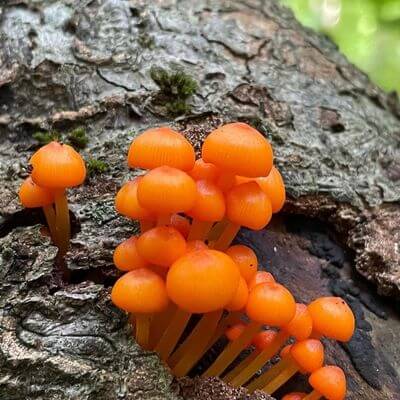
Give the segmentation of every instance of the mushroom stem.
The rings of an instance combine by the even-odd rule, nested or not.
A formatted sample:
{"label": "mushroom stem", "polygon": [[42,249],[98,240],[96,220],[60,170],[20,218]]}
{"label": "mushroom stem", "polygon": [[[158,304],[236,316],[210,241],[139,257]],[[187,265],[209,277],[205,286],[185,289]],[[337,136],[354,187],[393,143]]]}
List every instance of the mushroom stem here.
{"label": "mushroom stem", "polygon": [[226,250],[230,245],[234,239],[240,229],[240,225],[235,224],[231,222],[229,222],[223,231],[220,237],[218,238],[214,244],[214,249],[222,251]]}
{"label": "mushroom stem", "polygon": [[154,348],[161,338],[161,337],[171,320],[176,311],[176,306],[172,303],[170,303],[165,311],[154,315],[150,329],[150,335],[149,348],[152,349]]}
{"label": "mushroom stem", "polygon": [[229,343],[226,347],[209,368],[203,373],[202,377],[218,376],[224,372],[224,371],[229,365],[240,353],[248,344],[254,336],[261,328],[262,324],[255,322],[250,322],[247,326],[239,338]]}
{"label": "mushroom stem", "polygon": [[262,389],[265,393],[270,394],[274,393],[275,391],[285,383],[293,376],[297,373],[299,369],[298,365],[294,362],[293,361],[289,361],[289,363],[286,368],[285,368],[271,381],[265,385]]}
{"label": "mushroom stem", "polygon": [[302,400],[317,400],[321,399],[322,395],[318,392],[314,390],[313,391],[303,398]]}
{"label": "mushroom stem", "polygon": [[152,317],[152,314],[137,314],[136,317],[136,321],[135,325],[136,331],[136,340],[139,345],[144,349],[148,349],[149,343],[150,326]]}
{"label": "mushroom stem", "polygon": [[153,228],[154,224],[153,221],[147,220],[140,220],[139,223],[140,223],[140,227],[141,233],[143,233],[147,231],[152,228]]}
{"label": "mushroom stem", "polygon": [[225,228],[229,222],[225,217],[224,219],[216,223],[211,229],[208,235],[208,240],[209,242],[213,242],[217,240],[218,238],[222,233]]}
{"label": "mushroom stem", "polygon": [[273,381],[287,366],[290,362],[287,358],[283,358],[285,359],[282,359],[276,364],[267,371],[260,376],[249,384],[247,386],[248,391],[252,392],[258,389],[265,387],[268,383]]}
{"label": "mushroom stem", "polygon": [[70,222],[68,204],[67,199],[65,193],[65,189],[62,189],[55,191],[55,202],[56,226],[58,234],[59,243],[58,243],[60,255],[64,256],[68,250],[70,237]]}
{"label": "mushroom stem", "polygon": [[276,354],[289,337],[288,332],[282,331],[277,334],[271,345],[266,348],[248,365],[235,376],[230,382],[231,385],[237,387],[242,385],[246,382],[268,361]]}
{"label": "mushroom stem", "polygon": [[244,368],[248,366],[259,354],[259,350],[255,349],[254,351],[245,358],[237,365],[227,374],[223,377],[223,380],[228,383]]}
{"label": "mushroom stem", "polygon": [[166,226],[170,225],[171,217],[171,215],[169,214],[162,214],[158,216],[157,222],[157,226]]}
{"label": "mushroom stem", "polygon": [[185,376],[202,356],[217,326],[223,311],[221,310],[208,313],[205,314],[192,332],[187,341],[190,341],[190,351],[185,352],[181,358],[177,360],[176,365],[172,368],[173,374],[177,377]]}
{"label": "mushroom stem", "polygon": [[171,322],[164,332],[164,333],[153,351],[157,352],[162,360],[166,361],[174,349],[192,314],[178,308],[175,313]]}
{"label": "mushroom stem", "polygon": [[55,245],[58,246],[58,242],[56,226],[56,217],[53,205],[47,205],[42,207],[46,220],[50,232],[51,238],[52,240]]}
{"label": "mushroom stem", "polygon": [[195,219],[193,219],[187,240],[200,240],[204,241],[207,237],[208,234],[213,225],[213,222],[206,221],[202,221]]}

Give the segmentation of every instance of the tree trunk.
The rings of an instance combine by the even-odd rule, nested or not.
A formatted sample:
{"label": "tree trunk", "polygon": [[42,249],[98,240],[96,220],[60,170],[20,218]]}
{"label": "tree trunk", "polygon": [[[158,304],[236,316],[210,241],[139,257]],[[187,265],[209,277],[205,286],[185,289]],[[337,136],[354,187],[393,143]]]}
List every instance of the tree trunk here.
{"label": "tree trunk", "polygon": [[[168,124],[183,131],[198,149],[209,131],[222,123],[239,120],[248,122],[264,133],[274,146],[276,166],[282,171],[290,197],[284,210],[263,232],[242,231],[239,239],[256,249],[262,267],[270,270],[295,293],[297,300],[305,302],[322,295],[336,294],[347,298],[357,317],[357,330],[351,342],[344,346],[326,342],[327,362],[343,366],[348,378],[348,399],[399,399],[399,322],[395,310],[400,290],[400,109],[396,95],[386,95],[345,59],[328,39],[300,26],[289,12],[274,1],[140,0],[4,0],[0,10],[0,178],[3,185],[0,194],[0,247],[1,251],[0,286],[0,399],[108,400],[115,399],[267,399],[262,393],[246,396],[244,389],[234,390],[215,378],[174,381],[155,355],[143,352],[132,340],[126,317],[110,304],[109,290],[117,275],[112,263],[112,253],[117,243],[130,236],[138,227],[115,213],[113,199],[119,186],[133,175],[125,164],[128,146],[135,134],[156,124]],[[26,177],[29,158],[39,143],[32,136],[35,131],[59,132],[63,139],[84,147],[73,129],[83,126],[89,141],[82,154],[90,164],[91,175],[84,186],[69,191],[74,233],[71,249],[64,260],[56,260],[56,250],[41,232],[42,213],[37,210],[21,210],[16,194],[22,178]],[[67,280],[60,279],[59,268],[71,271]],[[193,77],[198,87],[190,98]],[[297,379],[296,388],[306,384],[305,378]]]}

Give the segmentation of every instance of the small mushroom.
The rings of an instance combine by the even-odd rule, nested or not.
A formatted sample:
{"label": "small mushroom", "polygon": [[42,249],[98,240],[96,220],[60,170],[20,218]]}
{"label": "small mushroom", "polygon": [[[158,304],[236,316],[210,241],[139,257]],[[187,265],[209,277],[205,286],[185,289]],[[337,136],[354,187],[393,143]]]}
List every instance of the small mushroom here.
{"label": "small mushroom", "polygon": [[256,286],[259,284],[264,283],[272,283],[276,282],[272,274],[268,272],[264,271],[257,271],[256,273],[249,283],[249,290],[251,290]]}
{"label": "small mushroom", "polygon": [[129,149],[128,156],[128,165],[132,168],[153,169],[162,166],[167,166],[179,169],[183,171],[189,171],[193,169],[195,161],[195,153],[193,147],[184,136],[168,127],[160,127],[148,130],[137,136],[133,141]]}
{"label": "small mushroom", "polygon": [[113,258],[114,263],[117,268],[122,271],[128,271],[136,269],[147,268],[149,267],[149,263],[144,258],[139,255],[137,248],[137,236],[133,236],[119,244],[114,251]]}
{"label": "small mushroom", "polygon": [[192,170],[188,171],[188,174],[196,181],[201,180],[205,180],[209,181],[214,182],[218,179],[220,173],[218,169],[214,164],[204,162],[201,158],[197,160],[196,159],[194,166]]}
{"label": "small mushroom", "polygon": [[225,252],[228,256],[229,255],[238,266],[242,277],[244,278],[247,283],[251,282],[257,273],[258,263],[257,257],[253,250],[247,246],[243,245],[235,245],[228,248]]}
{"label": "small mushroom", "polygon": [[71,146],[53,141],[42,147],[31,157],[30,162],[32,169],[31,177],[34,182],[41,187],[50,189],[54,192],[57,236],[60,253],[63,256],[68,250],[70,238],[70,224],[68,204],[65,191],[68,188],[80,185],[84,182],[86,175],[86,169],[85,164],[82,158]]}
{"label": "small mushroom", "polygon": [[118,279],[112,288],[111,299],[116,306],[127,312],[134,314],[136,319],[135,323],[136,331],[136,340],[143,348],[147,348],[149,339],[151,318],[153,313],[159,313],[166,309],[169,301],[164,280],[158,275],[149,269],[141,268],[128,272]]}
{"label": "small mushroom", "polygon": [[346,378],[342,369],[336,366],[324,366],[315,371],[310,375],[309,380],[310,385],[312,386],[314,390],[303,398],[303,400],[318,400],[324,397],[328,400],[344,400],[346,395]]}

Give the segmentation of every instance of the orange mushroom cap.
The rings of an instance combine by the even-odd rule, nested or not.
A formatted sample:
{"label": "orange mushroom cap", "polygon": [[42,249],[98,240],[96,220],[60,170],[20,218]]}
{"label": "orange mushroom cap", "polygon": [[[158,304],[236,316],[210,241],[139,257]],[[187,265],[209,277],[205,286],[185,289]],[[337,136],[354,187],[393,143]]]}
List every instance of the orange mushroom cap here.
{"label": "orange mushroom cap", "polygon": [[128,271],[136,269],[148,267],[149,263],[139,255],[136,245],[137,241],[137,236],[133,236],[119,244],[116,248],[113,255],[113,261],[117,268],[123,271]]}
{"label": "orange mushroom cap", "polygon": [[156,217],[146,209],[141,206],[138,201],[137,194],[138,185],[142,177],[138,177],[133,180],[129,181],[123,185],[116,195],[115,202],[115,207],[118,213],[132,219],[145,220],[151,220]]}
{"label": "orange mushroom cap", "polygon": [[234,187],[227,192],[226,197],[226,213],[229,220],[239,225],[247,227],[254,230],[259,230],[265,227],[269,222],[272,216],[271,203],[266,195],[255,182],[249,182]]}
{"label": "orange mushroom cap", "polygon": [[139,203],[141,206],[156,214],[169,214],[189,211],[195,204],[197,193],[196,185],[192,178],[184,172],[180,170],[166,166],[162,166],[154,169],[145,174],[139,182],[137,194]]}
{"label": "orange mushroom cap", "polygon": [[167,127],[160,127],[145,131],[134,139],[129,149],[128,156],[128,165],[132,168],[136,167],[144,169],[153,169],[164,165],[176,168],[185,171],[189,171],[194,167],[195,159],[195,153],[192,146],[183,135]]}
{"label": "orange mushroom cap", "polygon": [[291,344],[287,344],[289,345],[284,346],[280,352],[280,356],[281,358],[285,358],[290,355],[290,351],[293,345]]}
{"label": "orange mushroom cap", "polygon": [[202,313],[216,311],[221,309],[231,302],[236,293],[239,284],[240,274],[237,266],[229,256],[221,252],[207,249],[195,251],[186,254],[175,262],[171,267],[167,276],[167,290],[170,297],[173,302],[183,309],[192,313]]}
{"label": "orange mushroom cap", "polygon": [[162,278],[154,272],[148,269],[142,268],[128,272],[118,279],[112,288],[111,299],[116,306],[128,312],[137,313],[153,313],[165,310],[169,302],[165,284]]}
{"label": "orange mushroom cap", "polygon": [[355,326],[355,320],[353,312],[343,299],[336,297],[322,297],[315,300],[308,305],[308,310],[313,321],[313,330],[317,333],[330,338],[344,342],[346,342],[350,340],[354,332]]}
{"label": "orange mushroom cap", "polygon": [[179,231],[169,226],[158,226],[147,231],[140,235],[136,243],[137,252],[146,261],[153,264],[165,267],[169,267],[181,256],[186,253],[186,241]]}
{"label": "orange mushroom cap", "polygon": [[283,286],[277,283],[262,283],[257,285],[250,291],[246,309],[247,314],[249,318],[257,322],[272,326],[281,326],[286,324],[294,317],[296,309],[296,304],[294,299],[290,292]]}
{"label": "orange mushroom cap", "polygon": [[186,247],[186,252],[208,249],[208,247],[203,241],[199,240],[191,240],[193,241],[188,241]]}
{"label": "orange mushroom cap", "polygon": [[86,169],[85,164],[82,158],[71,146],[52,141],[38,150],[30,159],[30,163],[33,167],[31,176],[33,181],[40,186],[48,188],[59,189],[76,186],[82,184],[86,177]]}
{"label": "orange mushroom cap", "polygon": [[234,296],[232,300],[227,304],[225,308],[229,311],[239,311],[244,309],[246,305],[248,298],[248,293],[249,293],[247,284],[245,280],[240,275],[238,287]]}
{"label": "orange mushroom cap", "polygon": [[271,146],[261,133],[247,124],[237,122],[222,126],[209,134],[205,140],[202,147],[202,157],[205,162],[210,162],[222,169],[238,175],[253,177],[268,175],[271,169],[273,161],[273,154]]}
{"label": "orange mushroom cap", "polygon": [[41,187],[33,182],[32,178],[28,176],[21,185],[19,191],[19,198],[21,203],[24,207],[29,208],[43,207],[54,203],[54,195],[52,191],[46,188]]}
{"label": "orange mushroom cap", "polygon": [[225,332],[225,335],[229,341],[233,341],[238,339],[242,334],[246,327],[246,324],[239,322],[241,323],[237,323],[227,328]]}
{"label": "orange mushroom cap", "polygon": [[178,214],[173,214],[171,217],[170,222],[170,226],[171,226],[179,231],[185,239],[188,237],[190,230],[190,223],[188,219]]}
{"label": "orange mushroom cap", "polygon": [[269,347],[274,340],[276,338],[277,334],[275,331],[271,330],[264,330],[255,335],[252,341],[252,344],[260,351],[264,350],[265,348]]}
{"label": "orange mushroom cap", "polygon": [[248,285],[249,286],[249,290],[253,290],[256,285],[263,283],[275,283],[275,280],[271,273],[264,271],[257,271],[256,273],[251,280]]}
{"label": "orange mushroom cap", "polygon": [[202,159],[199,159],[195,161],[193,169],[188,172],[189,175],[195,180],[206,180],[215,182],[219,175],[219,171],[217,167],[213,164],[204,162]]}
{"label": "orange mushroom cap", "polygon": [[296,303],[296,311],[295,315],[291,321],[287,324],[281,327],[285,330],[291,335],[295,337],[299,341],[305,340],[311,335],[313,326],[313,321],[309,312],[306,305],[298,303]]}
{"label": "orange mushroom cap", "polygon": [[284,400],[302,400],[307,394],[303,392],[293,392],[288,394],[287,394],[281,399]]}
{"label": "orange mushroom cap", "polygon": [[225,214],[225,200],[222,192],[213,182],[204,180],[196,180],[197,194],[196,199],[193,207],[185,213],[196,220],[210,222],[222,220]]}
{"label": "orange mushroom cap", "polygon": [[226,252],[235,262],[238,266],[241,274],[247,283],[251,282],[257,272],[258,264],[257,257],[252,249],[244,245],[235,245],[228,248]]}
{"label": "orange mushroom cap", "polygon": [[299,366],[300,369],[306,373],[311,373],[319,368],[323,367],[324,359],[324,348],[322,344],[319,340],[313,339],[305,339],[307,340],[300,341],[292,345],[290,352],[291,356]]}
{"label": "orange mushroom cap", "polygon": [[319,393],[323,396],[328,400],[344,400],[346,395],[346,378],[344,373],[340,367],[334,366],[325,366],[318,369],[311,374],[309,378],[309,382],[313,389]]}
{"label": "orange mushroom cap", "polygon": [[237,176],[231,173],[222,171],[218,176],[215,182],[216,184],[224,193],[228,191],[236,185],[237,185]]}

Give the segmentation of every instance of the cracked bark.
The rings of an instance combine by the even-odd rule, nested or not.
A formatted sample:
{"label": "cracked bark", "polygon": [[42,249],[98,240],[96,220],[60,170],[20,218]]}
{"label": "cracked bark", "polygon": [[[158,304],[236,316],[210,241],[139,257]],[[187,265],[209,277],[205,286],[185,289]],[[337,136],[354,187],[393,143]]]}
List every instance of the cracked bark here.
{"label": "cracked bark", "polygon": [[[143,353],[131,339],[126,320],[109,302],[109,287],[117,276],[112,264],[112,250],[118,242],[129,236],[136,227],[114,213],[113,198],[118,187],[132,175],[125,163],[127,148],[134,134],[150,126],[166,122],[184,131],[197,149],[209,130],[226,121],[243,120],[257,126],[273,143],[277,164],[284,176],[290,197],[283,216],[276,218],[270,228],[260,233],[242,232],[240,240],[255,247],[264,267],[269,269],[303,301],[328,293],[344,295],[357,315],[358,327],[355,337],[346,347],[327,343],[328,360],[343,365],[349,377],[349,399],[399,399],[398,320],[393,307],[399,296],[400,234],[400,144],[399,127],[400,109],[396,96],[383,93],[340,54],[331,41],[300,26],[288,11],[273,1],[177,1],[105,0],[88,1],[66,0],[37,1],[8,0],[0,7],[0,175],[3,185],[0,200],[2,218],[0,232],[1,263],[0,300],[0,399],[204,399],[246,399],[245,391],[228,388],[216,380],[204,381],[200,379],[175,382],[153,354]],[[91,141],[83,157],[106,160],[110,169],[69,194],[71,205],[76,220],[72,248],[65,261],[71,272],[71,281],[60,284],[54,273],[55,250],[40,232],[41,212],[21,212],[16,193],[35,145],[31,134],[38,129],[66,130],[83,124]],[[152,103],[159,89],[148,74],[152,66],[182,69],[197,80],[200,87],[191,100],[192,113],[172,121],[163,107]],[[392,296],[389,301],[375,295],[375,286],[381,295]],[[260,393],[247,398],[267,398]],[[304,386],[304,378],[295,384]]]}

